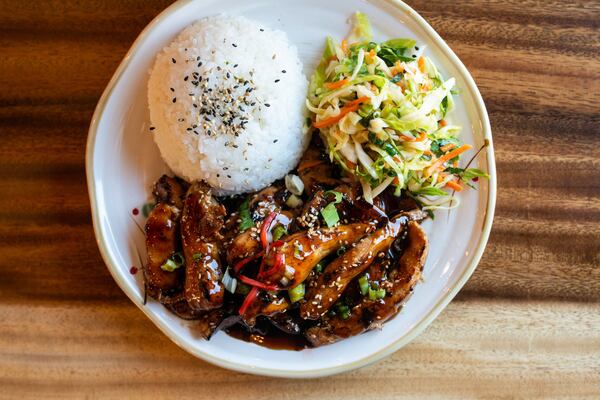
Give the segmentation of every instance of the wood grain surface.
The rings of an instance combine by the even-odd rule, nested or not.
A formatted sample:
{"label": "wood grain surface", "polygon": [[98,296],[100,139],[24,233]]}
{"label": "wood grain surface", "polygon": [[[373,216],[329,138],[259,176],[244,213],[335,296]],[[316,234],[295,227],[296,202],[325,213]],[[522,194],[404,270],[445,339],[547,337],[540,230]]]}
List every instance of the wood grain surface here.
{"label": "wood grain surface", "polygon": [[459,295],[425,333],[396,354],[370,367],[325,379],[292,381],[251,376],[223,370],[193,358],[164,337],[123,294],[111,278],[98,252],[92,228],[85,177],[84,158],[87,130],[97,100],[116,67],[139,32],[169,1],[123,0],[82,1],[70,0],[30,1],[0,0],[0,398],[146,398],[301,399],[492,398],[600,398],[600,1],[409,1],[450,44],[474,76],[490,111],[498,168],[498,201],[491,239],[478,269]]}

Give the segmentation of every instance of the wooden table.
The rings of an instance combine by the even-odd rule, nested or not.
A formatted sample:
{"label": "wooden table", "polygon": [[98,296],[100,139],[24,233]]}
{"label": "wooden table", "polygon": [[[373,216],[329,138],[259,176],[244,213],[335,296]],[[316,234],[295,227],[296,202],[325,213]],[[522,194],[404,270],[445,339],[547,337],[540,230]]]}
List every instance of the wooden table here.
{"label": "wooden table", "polygon": [[600,1],[409,1],[455,49],[476,79],[491,115],[498,168],[498,202],[493,231],[481,263],[466,287],[425,333],[395,355],[364,369],[326,379],[286,381],[230,372],[197,360],[167,340],[122,293],[109,274],[99,254],[92,229],[84,169],[84,155],[88,125],[99,95],[136,35],[170,1],[120,0],[86,1],[64,0],[38,1],[0,0],[0,398],[191,397],[217,399],[272,399],[313,398],[326,399],[424,397],[453,398],[600,398]]}

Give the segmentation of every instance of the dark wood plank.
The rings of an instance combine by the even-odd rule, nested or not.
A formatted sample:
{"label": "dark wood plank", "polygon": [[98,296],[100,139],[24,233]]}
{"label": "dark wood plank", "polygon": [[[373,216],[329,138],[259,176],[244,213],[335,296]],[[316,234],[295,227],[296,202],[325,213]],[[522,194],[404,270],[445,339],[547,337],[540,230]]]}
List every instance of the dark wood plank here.
{"label": "dark wood plank", "polygon": [[[600,14],[600,1],[471,1],[435,2],[416,0],[410,2],[450,44],[472,73],[488,106],[493,129],[498,169],[498,202],[492,236],[479,268],[448,310],[416,343],[376,366],[329,380],[289,383],[284,389],[289,397],[361,397],[396,398],[396,394],[465,397],[592,397],[600,391],[595,377],[600,370],[598,305],[600,301]],[[92,231],[84,168],[87,130],[97,99],[137,34],[169,1],[122,0],[29,2],[0,0],[0,303],[0,397],[52,395],[56,397],[129,397],[158,394],[197,395],[208,387],[213,394],[234,398],[245,397],[254,383],[267,398],[283,393],[284,388],[275,380],[235,374],[202,363],[182,352],[157,331],[117,288],[101,260]],[[174,379],[185,385],[172,386]]]}

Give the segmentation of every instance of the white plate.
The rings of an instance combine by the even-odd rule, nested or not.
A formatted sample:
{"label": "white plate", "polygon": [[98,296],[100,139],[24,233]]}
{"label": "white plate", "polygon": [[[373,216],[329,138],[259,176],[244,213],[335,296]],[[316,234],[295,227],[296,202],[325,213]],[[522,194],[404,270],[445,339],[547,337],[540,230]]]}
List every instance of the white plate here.
{"label": "white plate", "polygon": [[[86,165],[95,232],[100,250],[113,277],[126,294],[157,326],[179,346],[202,359],[226,368],[258,374],[289,377],[309,377],[329,375],[369,364],[397,350],[415,337],[440,313],[472,274],[483,252],[491,227],[495,202],[496,178],[490,127],[484,104],[471,76],[450,48],[416,12],[400,1],[388,0],[361,1],[285,0],[198,0],[177,2],[162,13],[141,33],[119,67],[98,103],[89,132]],[[464,127],[462,139],[478,148],[488,139],[489,145],[476,161],[477,166],[491,174],[490,182],[479,180],[479,189],[460,192],[462,207],[450,213],[440,212],[435,220],[424,223],[432,246],[424,271],[424,282],[418,285],[402,311],[381,330],[370,332],[321,348],[298,351],[273,350],[235,339],[221,332],[208,341],[195,338],[185,323],[153,300],[143,305],[142,274],[130,275],[130,266],[142,267],[138,252],[145,258],[143,235],[132,219],[132,210],[147,201],[151,185],[166,169],[153,142],[149,128],[146,95],[148,71],[157,52],[171,41],[184,27],[200,18],[219,13],[240,14],[286,32],[298,49],[308,76],[317,63],[326,35],[341,39],[350,30],[346,20],[359,9],[371,19],[377,41],[398,37],[411,37],[427,47],[426,54],[432,58],[446,77],[455,76],[461,93],[456,99],[456,109],[450,119]],[[136,218],[137,224],[143,225],[142,215]]]}

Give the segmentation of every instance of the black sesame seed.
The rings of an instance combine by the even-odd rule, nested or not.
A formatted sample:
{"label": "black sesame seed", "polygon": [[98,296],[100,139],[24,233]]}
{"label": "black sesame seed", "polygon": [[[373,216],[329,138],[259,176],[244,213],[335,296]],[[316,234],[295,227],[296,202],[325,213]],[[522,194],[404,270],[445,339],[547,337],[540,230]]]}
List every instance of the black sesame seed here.
{"label": "black sesame seed", "polygon": [[155,130],[155,127],[154,126],[150,126],[149,129],[151,131]]}
{"label": "black sesame seed", "polygon": [[276,139],[272,141],[274,142],[272,143],[277,143],[278,141],[278,139]]}
{"label": "black sesame seed", "polygon": [[236,64],[232,67],[235,68],[239,67],[238,66],[238,64]]}
{"label": "black sesame seed", "polygon": [[288,72],[285,70],[280,71],[283,73],[284,73]]}
{"label": "black sesame seed", "polygon": [[259,29],[261,30],[259,31],[264,32],[264,29],[262,28]]}
{"label": "black sesame seed", "polygon": [[170,89],[172,93],[173,92],[175,91],[174,88],[171,87]]}
{"label": "black sesame seed", "polygon": [[229,72],[227,72],[226,75],[227,78],[229,79],[231,76]]}
{"label": "black sesame seed", "polygon": [[184,81],[187,81],[189,78],[189,76],[185,76],[184,79]]}
{"label": "black sesame seed", "polygon": [[174,63],[175,65],[176,61],[175,58],[172,58],[172,63]]}
{"label": "black sesame seed", "polygon": [[270,104],[269,103],[265,103],[264,104],[266,107],[270,107]]}
{"label": "black sesame seed", "polygon": [[280,79],[277,79],[273,82],[277,83],[280,82]]}
{"label": "black sesame seed", "polygon": [[172,102],[175,103],[176,103],[176,98],[173,98]]}
{"label": "black sesame seed", "polygon": [[227,175],[228,178],[231,178],[231,175]]}
{"label": "black sesame seed", "polygon": [[203,66],[202,65],[202,62],[200,62],[196,65],[199,67]]}
{"label": "black sesame seed", "polygon": [[417,56],[416,55],[412,55],[412,58],[416,58]]}
{"label": "black sesame seed", "polygon": [[232,42],[232,46],[237,48],[237,44],[233,43]]}
{"label": "black sesame seed", "polygon": [[419,48],[418,46],[417,46],[415,46],[415,50],[417,50],[418,52]]}

